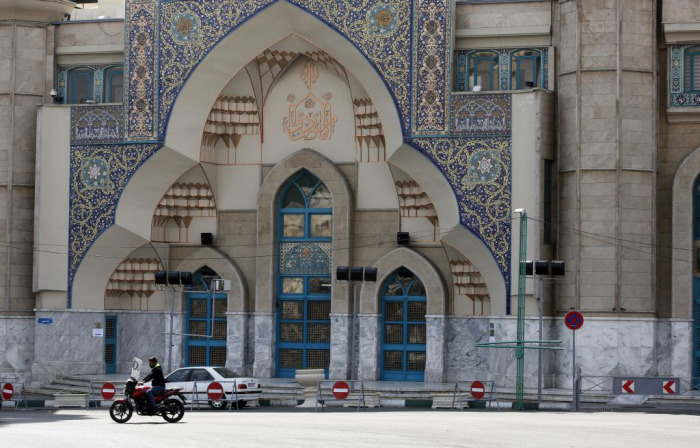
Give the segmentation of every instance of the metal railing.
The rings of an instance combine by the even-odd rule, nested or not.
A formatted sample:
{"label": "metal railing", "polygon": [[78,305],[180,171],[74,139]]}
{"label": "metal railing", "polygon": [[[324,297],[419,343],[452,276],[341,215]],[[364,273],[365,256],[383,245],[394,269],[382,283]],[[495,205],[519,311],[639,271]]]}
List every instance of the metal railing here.
{"label": "metal railing", "polygon": [[[204,403],[208,404],[213,401],[223,401],[226,399],[222,396],[221,400],[211,400],[207,395],[208,386],[215,381],[201,382],[203,386],[201,392],[198,388],[198,382],[194,381],[192,392],[181,392],[185,397],[189,397],[190,411],[194,411],[194,405],[197,404],[197,410],[200,410],[200,403]],[[233,404],[235,400],[235,409],[240,410],[238,395],[238,384],[235,378],[232,384],[231,393],[228,397],[228,408],[229,412],[233,410]],[[225,396],[226,390],[225,385],[220,383]],[[204,399],[198,397],[202,394],[204,394]]]}
{"label": "metal railing", "polygon": [[[25,409],[28,408],[28,402],[25,391],[24,384],[23,382],[15,383],[14,384],[10,382],[0,381],[0,388],[4,389],[0,393],[5,393],[5,388],[4,390],[6,384],[12,384],[13,390],[12,397],[8,400],[2,399],[3,403],[6,401],[13,401],[15,409],[19,407],[19,403],[23,401],[24,403]],[[19,384],[19,388],[15,390],[15,384]],[[15,395],[18,395],[17,399],[14,399]]]}
{"label": "metal railing", "polygon": [[[332,385],[338,381],[336,380],[320,380],[317,385],[317,395],[316,399],[315,412],[318,412],[318,404],[321,403],[321,409],[322,411],[328,401],[335,402],[357,402],[357,411],[359,412],[361,407],[366,407],[364,383],[364,380],[345,380],[343,381],[349,385],[349,393],[355,393],[357,397],[349,398],[339,399],[335,398],[332,392]],[[324,387],[327,383],[331,387]],[[359,389],[355,386],[359,383]]]}
{"label": "metal railing", "polygon": [[[484,385],[484,396],[478,399],[473,396],[471,390],[471,384],[475,381],[459,381],[455,383],[452,407],[455,408],[455,405],[459,405],[458,410],[464,410],[464,401],[488,402],[488,409],[491,409],[491,402],[496,402],[496,407],[500,412],[501,408],[499,398],[495,385],[495,381],[481,381]],[[466,385],[463,389],[462,385]]]}

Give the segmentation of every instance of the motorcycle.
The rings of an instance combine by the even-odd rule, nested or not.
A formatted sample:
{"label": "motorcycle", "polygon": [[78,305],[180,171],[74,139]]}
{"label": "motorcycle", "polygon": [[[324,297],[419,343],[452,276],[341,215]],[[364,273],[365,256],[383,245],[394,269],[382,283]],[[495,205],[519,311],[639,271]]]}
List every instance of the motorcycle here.
{"label": "motorcycle", "polygon": [[166,389],[165,395],[159,395],[155,396],[156,408],[153,413],[149,413],[150,404],[146,393],[150,386],[138,386],[138,381],[133,375],[126,383],[124,390],[124,398],[115,400],[110,407],[109,411],[111,419],[118,423],[124,423],[130,420],[135,409],[137,414],[147,416],[162,416],[164,420],[170,423],[176,423],[184,417],[186,400],[180,388]]}

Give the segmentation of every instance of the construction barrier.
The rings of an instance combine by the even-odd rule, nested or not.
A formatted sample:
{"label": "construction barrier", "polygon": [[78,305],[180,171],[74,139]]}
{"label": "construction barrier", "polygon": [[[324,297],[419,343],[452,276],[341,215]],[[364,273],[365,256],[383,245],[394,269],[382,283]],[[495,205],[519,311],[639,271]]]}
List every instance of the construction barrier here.
{"label": "construction barrier", "polygon": [[[359,413],[361,407],[366,407],[365,396],[364,381],[360,380],[345,380],[341,381],[333,380],[320,380],[317,385],[317,395],[316,399],[315,412],[318,412],[318,404],[321,404],[321,411],[325,407],[327,402],[356,402],[357,406],[357,410]],[[337,395],[345,395],[345,398],[336,398],[333,390],[333,386],[338,383],[347,384],[349,390],[344,390]],[[354,393],[357,396],[350,396]],[[359,383],[359,389],[357,386]]]}

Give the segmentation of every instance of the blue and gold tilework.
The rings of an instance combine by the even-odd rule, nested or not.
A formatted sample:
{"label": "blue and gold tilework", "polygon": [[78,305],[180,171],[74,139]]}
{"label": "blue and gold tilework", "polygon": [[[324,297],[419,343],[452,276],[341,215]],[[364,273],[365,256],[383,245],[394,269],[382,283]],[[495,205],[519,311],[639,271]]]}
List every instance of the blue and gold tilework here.
{"label": "blue and gold tilework", "polygon": [[[114,223],[116,207],[125,185],[137,169],[162,145],[172,107],[179,92],[195,68],[221,40],[238,26],[276,2],[285,1],[313,15],[346,38],[364,55],[384,81],[393,97],[406,141],[426,155],[448,179],[458,199],[462,223],[483,241],[493,254],[508,285],[510,277],[510,132],[510,100],[508,96],[457,98],[451,100],[449,71],[453,1],[443,0],[127,0],[125,69],[126,91],[121,129],[101,112],[93,127],[76,114],[72,136],[69,247],[69,295],[78,266],[96,238]],[[306,255],[307,268],[313,271],[328,262],[323,251],[314,251],[309,248],[291,248],[285,256],[297,259]],[[112,137],[118,134],[124,136],[118,144]],[[475,119],[464,114],[477,114]]]}
{"label": "blue and gold tilework", "polygon": [[71,307],[72,285],[78,268],[89,248],[106,229],[113,225],[118,201],[126,185],[133,174],[160,146],[155,143],[150,145],[73,145],[71,149],[70,182],[69,228],[68,308]]}
{"label": "blue and gold tilework", "polygon": [[414,135],[446,135],[449,127],[448,109],[449,89],[449,72],[448,68],[450,47],[449,41],[451,34],[451,3],[447,0],[416,0],[415,5],[413,40],[414,49],[413,54],[414,61],[413,80],[413,111],[412,118]]}
{"label": "blue and gold tilework", "polygon": [[122,129],[122,105],[95,106],[91,105],[83,106],[71,106],[71,144],[112,143],[121,142],[123,138]]}

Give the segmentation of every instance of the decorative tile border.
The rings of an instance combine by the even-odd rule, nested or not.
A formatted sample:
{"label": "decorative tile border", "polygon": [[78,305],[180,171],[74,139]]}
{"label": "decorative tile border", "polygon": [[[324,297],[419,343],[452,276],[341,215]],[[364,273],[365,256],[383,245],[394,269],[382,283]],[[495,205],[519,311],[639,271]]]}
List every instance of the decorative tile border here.
{"label": "decorative tile border", "polygon": [[72,307],[72,286],[78,268],[89,248],[106,229],[113,225],[118,201],[126,185],[133,174],[160,146],[155,143],[150,145],[76,145],[71,147],[70,176],[69,233],[68,309]]}
{"label": "decorative tile border", "polygon": [[157,131],[157,85],[158,41],[157,25],[158,17],[158,0],[130,0],[127,4],[125,26],[128,31],[126,35],[125,68],[125,83],[128,94],[125,100],[126,139],[133,141],[156,140],[158,136]]}
{"label": "decorative tile border", "polygon": [[452,99],[452,134],[462,136],[483,136],[488,135],[511,136],[511,94],[453,94]]}
{"label": "decorative tile border", "polygon": [[451,15],[451,2],[440,0],[414,0],[414,21],[413,40],[414,52],[413,85],[413,135],[447,135],[449,125],[448,116],[449,90],[449,70],[445,69],[449,66],[450,57]]}
{"label": "decorative tile border", "polygon": [[71,107],[71,144],[117,143],[123,140],[122,128],[123,110],[122,106],[116,105],[102,106],[84,105],[86,106],[75,106]]}
{"label": "decorative tile border", "polygon": [[484,242],[493,255],[502,273],[507,288],[507,315],[510,311],[511,212],[511,136],[503,137],[463,138],[433,138],[407,139],[407,142],[422,152],[443,172],[453,189],[459,205],[461,223]]}

